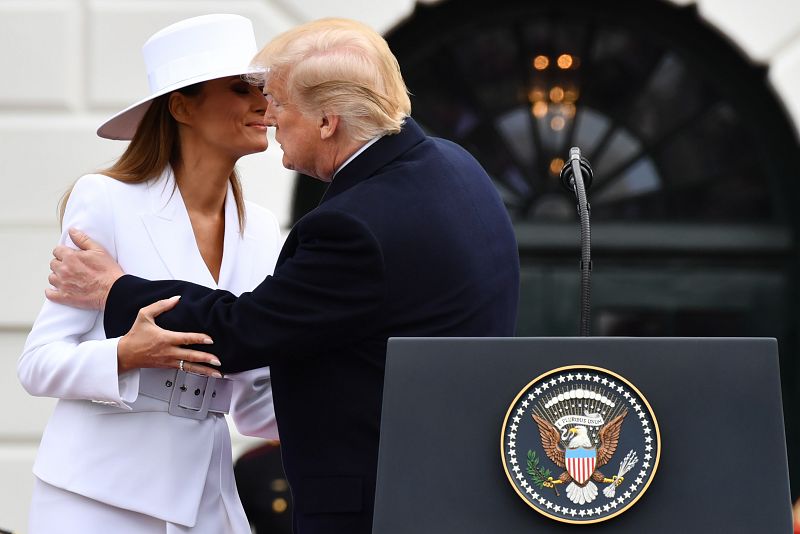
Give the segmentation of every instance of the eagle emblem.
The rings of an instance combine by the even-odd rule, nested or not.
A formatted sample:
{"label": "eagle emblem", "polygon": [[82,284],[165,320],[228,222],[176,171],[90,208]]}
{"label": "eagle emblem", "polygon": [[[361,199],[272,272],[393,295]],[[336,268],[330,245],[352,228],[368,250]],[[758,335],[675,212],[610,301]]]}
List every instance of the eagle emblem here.
{"label": "eagle emblem", "polygon": [[605,477],[599,468],[607,464],[616,451],[622,423],[627,414],[627,409],[611,421],[605,424],[598,433],[599,441],[596,448],[589,436],[586,427],[581,425],[571,426],[568,431],[572,436],[565,449],[560,446],[561,434],[554,424],[535,414],[532,416],[538,426],[543,448],[548,458],[559,467],[566,470],[556,479],[550,477],[543,485],[547,487],[554,487],[558,484],[567,484],[566,491],[569,498],[573,503],[584,504],[593,502],[599,493],[595,483],[612,483],[618,486],[624,479],[615,475],[611,478]]}
{"label": "eagle emblem", "polygon": [[611,371],[591,366],[570,366],[548,372],[531,382],[519,393],[509,409],[503,427],[502,456],[506,473],[516,492],[531,506],[549,517],[571,523],[588,523],[601,521],[614,517],[634,504],[648,487],[656,469],[660,455],[660,437],[656,420],[651,408],[639,391],[625,379]]}

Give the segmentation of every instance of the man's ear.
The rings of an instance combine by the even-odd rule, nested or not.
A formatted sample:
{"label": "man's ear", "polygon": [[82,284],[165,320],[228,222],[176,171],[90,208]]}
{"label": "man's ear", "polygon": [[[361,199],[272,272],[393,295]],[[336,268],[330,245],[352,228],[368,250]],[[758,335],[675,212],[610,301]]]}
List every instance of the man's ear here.
{"label": "man's ear", "polygon": [[189,102],[187,97],[178,91],[175,91],[170,94],[168,104],[170,113],[178,124],[190,124],[192,114],[191,114]]}
{"label": "man's ear", "polygon": [[325,140],[332,137],[338,128],[339,116],[334,114],[324,112],[319,120],[319,124],[321,139]]}

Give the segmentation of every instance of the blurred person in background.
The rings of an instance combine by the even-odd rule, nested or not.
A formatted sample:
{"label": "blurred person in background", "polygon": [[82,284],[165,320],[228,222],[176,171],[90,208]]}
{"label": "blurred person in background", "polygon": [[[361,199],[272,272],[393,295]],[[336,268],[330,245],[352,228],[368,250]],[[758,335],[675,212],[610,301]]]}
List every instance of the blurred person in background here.
{"label": "blurred person in background", "polygon": [[234,466],[234,474],[242,503],[255,534],[292,534],[292,514],[291,493],[282,466],[280,444],[276,441],[269,441],[261,445],[249,450],[237,459]]}

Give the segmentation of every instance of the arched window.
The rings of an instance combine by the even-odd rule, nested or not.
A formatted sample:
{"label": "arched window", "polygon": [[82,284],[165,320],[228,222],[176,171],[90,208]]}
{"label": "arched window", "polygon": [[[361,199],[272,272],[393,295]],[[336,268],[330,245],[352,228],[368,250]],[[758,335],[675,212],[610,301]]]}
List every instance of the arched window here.
{"label": "arched window", "polygon": [[746,63],[730,44],[700,21],[693,8],[680,8],[654,0],[615,3],[509,1],[493,2],[489,12],[485,3],[453,2],[418,8],[415,16],[387,36],[400,61],[413,96],[414,116],[433,133],[454,140],[471,150],[491,174],[516,222],[555,222],[574,219],[573,201],[561,192],[556,177],[570,146],[580,146],[593,165],[596,177],[591,195],[594,221],[642,221],[692,223],[786,223],[786,212],[781,200],[789,168],[782,164],[781,146],[793,141],[790,127],[765,80],[765,71]]}

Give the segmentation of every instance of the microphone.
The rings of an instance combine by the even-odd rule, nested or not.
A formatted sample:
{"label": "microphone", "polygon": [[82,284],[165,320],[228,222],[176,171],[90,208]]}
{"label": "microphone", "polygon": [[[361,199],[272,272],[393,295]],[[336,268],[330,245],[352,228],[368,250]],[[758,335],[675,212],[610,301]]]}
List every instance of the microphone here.
{"label": "microphone", "polygon": [[580,155],[580,149],[573,146],[570,150],[569,159],[562,169],[560,175],[562,185],[568,190],[574,193],[577,201],[577,209],[580,222],[580,232],[581,254],[580,268],[581,272],[580,295],[581,304],[580,309],[580,326],[579,331],[581,336],[590,336],[590,322],[591,308],[590,304],[592,263],[591,258],[591,246],[590,209],[586,192],[589,188],[593,179],[593,172],[587,160]]}
{"label": "microphone", "polygon": [[573,163],[577,163],[577,174],[582,180],[587,191],[590,187],[593,180],[593,172],[587,159],[581,156],[579,147],[572,147],[570,150],[569,160],[564,164],[560,173],[560,180],[563,187],[570,192],[576,192],[574,180],[576,172]]}

